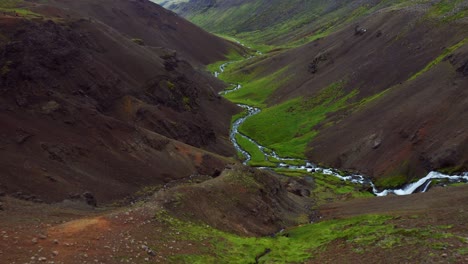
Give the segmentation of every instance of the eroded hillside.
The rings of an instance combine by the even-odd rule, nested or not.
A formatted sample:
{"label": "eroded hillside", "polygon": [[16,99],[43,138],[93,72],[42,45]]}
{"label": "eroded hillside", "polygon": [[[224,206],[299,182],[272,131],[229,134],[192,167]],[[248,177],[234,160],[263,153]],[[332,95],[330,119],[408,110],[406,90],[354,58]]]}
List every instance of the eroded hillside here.
{"label": "eroded hillside", "polygon": [[[4,4],[0,20],[1,74],[0,78],[1,104],[1,190],[23,199],[39,201],[60,201],[75,193],[91,192],[100,201],[120,199],[146,186],[156,186],[195,174],[212,174],[223,167],[229,157],[235,154],[228,138],[230,116],[238,111],[235,106],[216,94],[225,86],[205,72],[198,71],[184,59],[184,54],[190,54],[190,59],[197,59],[198,65],[222,58],[224,54],[242,49],[206,33],[171,13],[147,1],[99,1],[51,1],[46,4],[40,1],[11,1]],[[200,48],[206,41],[215,43],[199,56],[192,50],[175,45],[180,53],[173,50],[173,43],[187,43]],[[166,23],[178,23],[180,28],[164,29]],[[144,32],[158,32],[154,36]],[[192,34],[183,34],[188,29]]]}

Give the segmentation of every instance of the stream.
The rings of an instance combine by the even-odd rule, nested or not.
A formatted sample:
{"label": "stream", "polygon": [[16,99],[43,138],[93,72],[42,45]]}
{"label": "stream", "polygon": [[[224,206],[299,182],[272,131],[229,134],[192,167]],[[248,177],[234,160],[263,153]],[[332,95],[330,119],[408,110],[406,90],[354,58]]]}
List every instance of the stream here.
{"label": "stream", "polygon": [[[256,146],[262,152],[266,159],[271,158],[278,161],[275,167],[257,167],[260,169],[268,169],[281,168],[295,171],[316,172],[336,177],[344,181],[348,181],[356,184],[369,185],[372,187],[373,194],[377,196],[386,196],[390,194],[403,195],[409,195],[418,192],[426,192],[430,187],[432,180],[441,179],[445,179],[451,182],[456,183],[463,182],[468,183],[468,172],[464,172],[459,175],[448,175],[434,171],[429,172],[426,176],[415,182],[406,185],[399,189],[392,189],[378,190],[370,178],[359,174],[349,174],[345,175],[341,174],[339,170],[331,168],[322,168],[309,161],[285,157],[281,157],[273,150],[261,145],[253,139],[239,132],[239,127],[249,118],[260,113],[262,109],[242,104],[237,105],[246,110],[246,115],[234,121],[230,133],[230,139],[237,151],[241,153],[245,158],[243,164],[247,165],[252,158],[251,154],[244,150],[237,141],[236,136],[238,135],[246,139]],[[243,85],[237,84],[232,84],[232,88],[221,92],[220,95],[224,95],[241,89]],[[221,65],[217,71],[213,74],[218,78],[220,74],[224,72],[227,66],[234,62],[228,62]],[[291,165],[291,163],[296,164],[302,165]],[[247,59],[254,58],[252,56]]]}

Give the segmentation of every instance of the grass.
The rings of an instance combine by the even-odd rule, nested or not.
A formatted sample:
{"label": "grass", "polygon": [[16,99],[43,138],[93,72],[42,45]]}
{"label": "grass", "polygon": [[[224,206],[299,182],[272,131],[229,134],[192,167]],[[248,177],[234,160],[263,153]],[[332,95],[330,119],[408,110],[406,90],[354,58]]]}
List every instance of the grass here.
{"label": "grass", "polygon": [[219,61],[215,63],[208,65],[207,68],[208,71],[213,72],[218,71],[220,66],[225,63],[229,62],[238,61],[245,59],[239,52],[233,49],[232,49],[227,53],[229,54],[225,55],[226,59],[222,61]]}
{"label": "grass", "polygon": [[443,22],[447,22],[457,20],[466,17],[468,13],[468,7],[465,6],[461,8],[465,1],[463,0],[442,0],[432,6],[427,14],[428,17],[433,18],[441,19]]}
{"label": "grass", "polygon": [[375,186],[378,188],[388,189],[389,188],[395,188],[403,186],[408,180],[406,176],[402,174],[396,174],[398,175],[389,176],[380,178],[375,181]]}
{"label": "grass", "polygon": [[[438,250],[447,245],[446,239],[455,237],[452,233],[447,233],[447,229],[429,226],[414,228],[405,228],[397,227],[394,223],[400,221],[391,216],[385,215],[364,215],[346,218],[330,220],[311,224],[306,224],[289,229],[272,237],[244,237],[221,231],[206,225],[180,220],[170,215],[164,210],[156,214],[156,221],[165,223],[168,227],[167,240],[176,239],[180,241],[188,241],[193,245],[200,248],[195,254],[180,254],[172,257],[171,261],[179,263],[255,263],[256,259],[260,263],[301,263],[313,260],[316,251],[324,251],[331,242],[338,241],[345,244],[354,251],[364,253],[369,250],[383,250],[391,248],[410,245],[425,250]],[[462,255],[468,254],[467,248],[459,248],[457,252]],[[177,233],[174,237],[170,237],[172,233]]]}
{"label": "grass", "polygon": [[316,201],[317,205],[321,205],[326,203],[332,200],[339,200],[345,198],[354,198],[375,197],[372,193],[366,190],[366,187],[359,184],[355,184],[348,182],[343,181],[336,177],[319,173],[314,173],[313,176],[315,181],[316,187],[313,192],[313,195]]}
{"label": "grass", "polygon": [[256,145],[243,136],[237,133],[236,137],[238,144],[246,151],[250,154],[252,158],[248,165],[253,166],[261,167],[264,166],[266,167],[271,166],[275,166],[275,164],[267,160],[265,156],[259,149]]}
{"label": "grass", "polygon": [[309,224],[292,229],[283,234],[273,237],[243,237],[220,231],[205,225],[182,221],[170,216],[163,211],[156,216],[157,220],[169,224],[173,230],[177,230],[180,235],[178,239],[197,241],[210,241],[212,248],[207,252],[201,254],[185,255],[177,255],[174,260],[178,260],[184,263],[252,263],[269,248],[270,252],[261,258],[260,263],[300,263],[313,257],[311,250],[320,248],[337,239],[343,239],[350,243],[358,245],[367,245],[383,238],[387,235],[395,232],[395,228],[391,225],[385,223],[393,217],[381,215],[367,215],[345,219],[326,221],[315,224]]}
{"label": "grass", "polygon": [[33,12],[27,9],[21,7],[21,5],[25,2],[22,0],[1,0],[0,3],[0,12],[4,12],[8,13],[12,15],[29,18],[42,17],[41,15]]}
{"label": "grass", "polygon": [[354,91],[346,95],[342,91],[345,82],[336,82],[327,87],[316,97],[307,99],[301,98],[296,98],[274,106],[265,109],[260,113],[250,118],[240,127],[240,131],[245,134],[254,139],[261,144],[274,150],[281,156],[286,157],[303,158],[307,145],[318,133],[313,127],[325,120],[328,114],[336,111],[345,106],[348,100],[356,95],[358,91]]}
{"label": "grass", "polygon": [[369,191],[367,187],[360,184],[355,184],[350,182],[344,181],[334,176],[324,174],[317,172],[308,173],[304,171],[300,170],[294,170],[282,168],[275,168],[274,171],[280,174],[290,177],[297,177],[301,178],[305,176],[309,176],[313,178],[314,185],[315,185],[311,195],[314,199],[317,207],[318,206],[325,204],[331,201],[347,199],[352,198],[357,198],[374,197],[374,195]]}
{"label": "grass", "polygon": [[465,38],[456,44],[444,50],[441,55],[440,55],[435,59],[428,64],[421,70],[409,78],[409,82],[417,78],[428,71],[441,62],[449,55],[451,54],[463,46],[468,43],[468,38]]}
{"label": "grass", "polygon": [[[225,97],[233,102],[262,108],[266,106],[265,102],[272,93],[293,76],[285,76],[286,67],[279,70],[272,74],[258,78],[258,73],[255,72],[247,74],[234,70],[230,70],[221,76],[221,79],[229,83],[238,83],[242,85],[242,89],[236,91],[228,94]],[[235,66],[239,68],[239,65]]]}

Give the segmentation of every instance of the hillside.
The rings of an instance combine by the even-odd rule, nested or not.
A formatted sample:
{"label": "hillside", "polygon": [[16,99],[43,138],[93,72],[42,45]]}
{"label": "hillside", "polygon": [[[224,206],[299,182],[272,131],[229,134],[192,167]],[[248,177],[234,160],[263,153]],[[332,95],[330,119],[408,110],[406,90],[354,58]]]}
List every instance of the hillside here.
{"label": "hillside", "polygon": [[[22,199],[52,202],[68,199],[71,195],[91,192],[100,203],[123,198],[144,188],[155,188],[177,179],[186,178],[193,174],[213,174],[221,169],[235,153],[228,139],[229,122],[232,115],[238,111],[235,106],[217,95],[224,85],[205,72],[196,70],[187,60],[197,59],[197,65],[225,58],[223,54],[242,49],[233,44],[215,37],[156,5],[146,1],[49,1],[46,5],[41,1],[11,1],[3,3],[0,24],[1,111],[0,115],[1,153],[0,191]],[[209,51],[196,53],[207,42],[213,42]],[[184,49],[185,42],[199,48]],[[168,22],[179,26],[172,29],[165,27]],[[187,29],[192,34],[184,34]],[[125,14],[116,11],[125,10]]]}
{"label": "hillside", "polygon": [[436,1],[426,0],[417,2],[405,0],[394,1],[368,0],[358,1],[354,0],[334,1],[315,0],[311,1],[296,0],[286,1],[275,0],[271,1],[261,0],[202,0],[180,1],[157,0],[155,1],[187,18],[196,24],[212,32],[238,38],[260,49],[266,49],[272,46],[295,46],[304,44],[315,39],[322,38],[368,15],[385,8],[401,8],[407,6],[411,8],[422,9],[427,8],[427,4],[438,3],[443,10],[447,12],[448,19],[453,16],[460,18],[464,15],[450,13],[454,10],[463,10],[462,13],[466,15],[467,1]]}
{"label": "hillside", "polygon": [[[265,54],[229,67],[221,77],[229,83],[242,83],[244,88],[225,96],[232,101],[261,107],[263,112],[248,119],[240,128],[241,132],[284,157],[306,158],[326,166],[361,172],[376,179],[380,187],[395,187],[426,175],[430,170],[466,171],[468,167],[466,94],[467,80],[466,76],[468,27],[462,3],[454,3],[445,8],[446,1],[436,3],[413,5],[394,5],[390,8],[382,8],[346,23],[325,35],[306,44],[291,48],[276,48]],[[382,6],[375,0],[375,6]],[[265,158],[257,156],[257,161]]]}
{"label": "hillside", "polygon": [[[468,53],[467,0],[417,0],[270,1],[258,0],[2,0],[0,4],[0,254],[1,263],[204,263],[468,263],[468,136]],[[153,1],[178,12],[166,11]],[[208,33],[183,17],[213,32]]]}

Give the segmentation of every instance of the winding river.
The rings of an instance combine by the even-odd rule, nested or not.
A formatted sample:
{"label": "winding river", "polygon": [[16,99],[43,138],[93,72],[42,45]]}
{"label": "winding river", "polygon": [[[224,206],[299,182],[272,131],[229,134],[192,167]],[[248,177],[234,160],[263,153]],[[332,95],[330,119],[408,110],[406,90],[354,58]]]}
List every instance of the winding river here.
{"label": "winding river", "polygon": [[[245,158],[244,163],[246,166],[253,156],[241,147],[237,140],[236,136],[238,135],[246,139],[256,146],[263,154],[267,158],[272,158],[278,161],[275,167],[258,167],[261,169],[268,169],[279,168],[288,169],[296,171],[313,172],[319,172],[323,174],[333,176],[339,178],[344,181],[348,181],[356,184],[371,185],[374,195],[379,196],[387,196],[388,194],[407,195],[417,192],[426,192],[430,187],[432,180],[441,179],[445,179],[451,182],[463,182],[468,183],[468,172],[464,172],[458,175],[448,175],[434,171],[429,172],[426,176],[415,182],[406,185],[399,189],[392,189],[378,190],[370,178],[363,175],[357,174],[341,175],[338,170],[331,168],[322,168],[309,161],[290,158],[281,157],[273,150],[261,145],[253,139],[239,132],[239,128],[246,120],[255,115],[260,113],[262,109],[242,104],[238,104],[238,106],[244,108],[248,114],[239,118],[233,122],[230,134],[230,139],[237,151],[241,153]],[[231,89],[220,92],[221,96],[241,89],[243,85],[237,84],[233,84]],[[229,62],[221,65],[218,71],[213,74],[218,78],[220,74],[224,72],[227,66],[233,62]],[[291,163],[296,164],[303,164],[301,165],[291,165]],[[254,58],[252,56],[247,59]]]}

